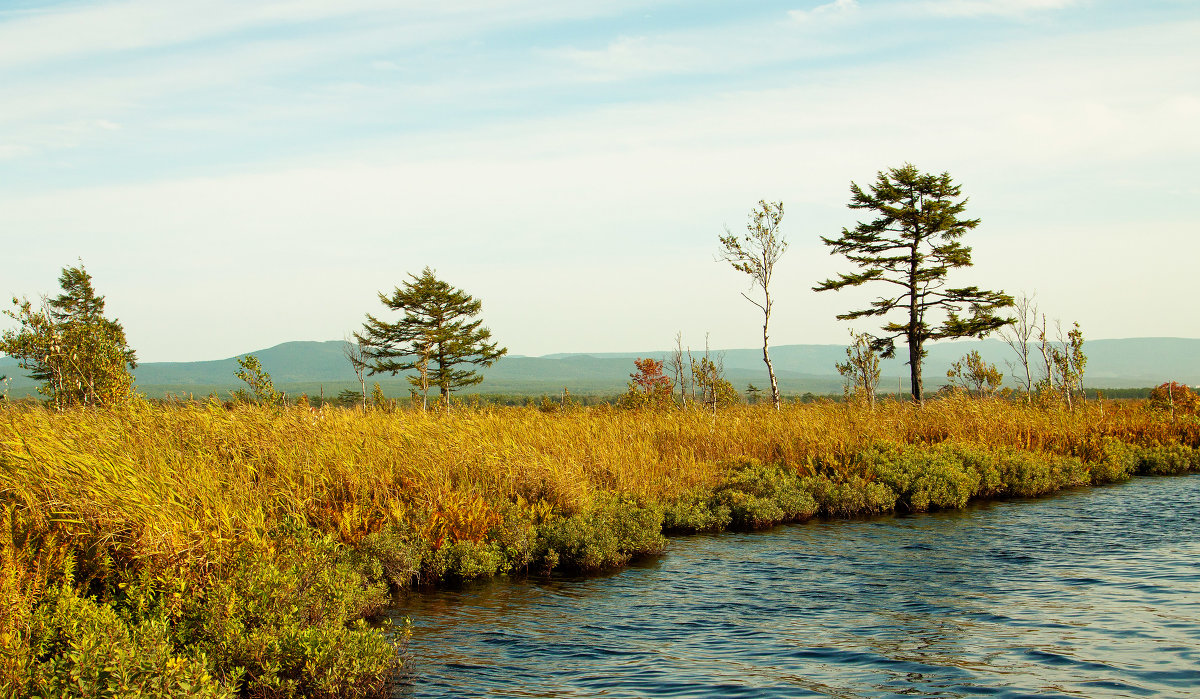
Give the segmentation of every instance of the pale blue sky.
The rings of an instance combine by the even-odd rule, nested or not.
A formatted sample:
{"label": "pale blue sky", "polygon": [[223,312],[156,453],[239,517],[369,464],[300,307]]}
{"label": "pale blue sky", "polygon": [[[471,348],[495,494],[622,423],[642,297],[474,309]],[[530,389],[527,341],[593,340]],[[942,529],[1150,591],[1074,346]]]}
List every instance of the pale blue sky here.
{"label": "pale blue sky", "polygon": [[847,267],[818,242],[858,220],[846,207],[849,181],[867,184],[878,170],[911,161],[923,170],[951,172],[984,223],[968,237],[977,265],[957,278],[963,283],[1035,293],[1050,317],[1079,321],[1089,337],[1200,336],[1192,301],[1198,296],[1200,119],[1200,3],[1195,0],[855,0],[774,2],[521,0],[420,2],[372,0],[0,2],[0,294],[54,293],[58,270],[81,256],[144,361],[219,358],[292,339],[337,339],[380,308],[375,296],[426,265],[483,300],[485,321],[514,354],[666,348],[678,329],[691,344],[749,348],[759,341],[758,310],[739,297],[744,279],[713,261],[724,224],[739,231],[757,199],[783,200],[790,249],[777,272],[773,343],[843,343],[847,328],[833,318],[870,294],[813,294],[809,287]]}

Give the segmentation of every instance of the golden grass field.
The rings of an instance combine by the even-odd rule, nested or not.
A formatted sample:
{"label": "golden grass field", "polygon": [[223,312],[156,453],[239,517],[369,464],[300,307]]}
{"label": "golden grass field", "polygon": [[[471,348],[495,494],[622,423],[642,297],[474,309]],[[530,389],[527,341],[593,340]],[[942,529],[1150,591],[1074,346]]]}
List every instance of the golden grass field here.
{"label": "golden grass field", "polygon": [[[923,509],[993,493],[1038,493],[1083,483],[1118,480],[1136,472],[1178,472],[1199,467],[1200,420],[1168,415],[1136,402],[1088,402],[1074,409],[959,397],[916,405],[888,401],[874,408],[835,403],[698,410],[635,411],[612,408],[463,408],[447,413],[394,409],[274,408],[214,401],[153,404],[139,400],[116,408],[55,411],[17,403],[0,407],[0,686],[0,695],[63,689],[71,672],[86,674],[92,688],[110,680],[78,652],[94,634],[117,634],[131,650],[162,662],[127,682],[173,681],[163,662],[200,696],[327,696],[380,693],[394,648],[380,632],[353,626],[385,605],[387,585],[569,565],[598,568],[656,548],[667,511],[683,503],[734,512],[733,525],[802,519],[816,512],[856,512],[853,507],[831,507],[819,483],[893,488],[879,509]],[[932,448],[955,474],[970,473],[966,490],[943,500],[901,493],[924,467],[910,458]],[[738,519],[739,503],[776,497],[732,472],[747,463],[772,465],[754,479],[788,479],[789,503],[801,496],[817,506],[785,505],[779,515]],[[1060,463],[1036,488],[983,486],[963,448],[987,455],[1025,455],[983,479],[1025,478],[1029,463]],[[358,670],[313,660],[312,648],[347,647],[363,643]],[[901,471],[864,461],[863,454],[912,445]],[[236,621],[243,637],[261,628],[260,645],[233,644],[212,628]],[[339,576],[317,584],[305,560],[328,560]],[[246,601],[260,594],[296,607],[262,612]],[[279,640],[318,632],[326,635],[299,650]],[[587,539],[605,528],[618,532],[611,541]],[[130,660],[104,660],[125,673]],[[220,603],[229,608],[217,621],[210,615]]]}

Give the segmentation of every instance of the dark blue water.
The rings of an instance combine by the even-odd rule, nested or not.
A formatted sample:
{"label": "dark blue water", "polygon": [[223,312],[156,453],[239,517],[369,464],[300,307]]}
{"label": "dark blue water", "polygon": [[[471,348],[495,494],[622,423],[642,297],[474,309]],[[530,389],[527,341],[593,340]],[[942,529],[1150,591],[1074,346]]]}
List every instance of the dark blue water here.
{"label": "dark blue water", "polygon": [[1136,480],[1119,486],[1071,491],[1049,499],[991,503],[954,513],[789,525],[766,532],[675,538],[664,556],[601,578],[487,582],[406,598],[396,614],[412,618],[411,663],[398,697],[509,696],[513,697],[822,696],[1063,696],[1086,697],[1200,696],[1200,476]]}

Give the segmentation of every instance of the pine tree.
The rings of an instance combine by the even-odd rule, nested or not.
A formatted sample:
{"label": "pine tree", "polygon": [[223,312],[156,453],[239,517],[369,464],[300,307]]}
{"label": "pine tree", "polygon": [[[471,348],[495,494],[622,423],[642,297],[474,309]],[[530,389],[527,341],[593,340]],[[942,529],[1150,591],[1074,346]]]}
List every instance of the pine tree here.
{"label": "pine tree", "polygon": [[481,326],[482,321],[474,318],[481,313],[482,303],[464,291],[436,278],[434,271],[426,267],[419,276],[411,274],[402,287],[396,287],[392,295],[379,294],[380,301],[389,309],[403,313],[403,318],[391,323],[368,314],[363,333],[354,333],[355,340],[362,346],[371,375],[417,370],[419,375],[406,377],[418,389],[436,386],[444,403],[448,405],[451,391],[480,383],[484,378],[472,366],[489,367],[508,351],[491,341],[490,329]]}
{"label": "pine tree", "polygon": [[63,269],[58,282],[63,292],[53,299],[45,298],[38,308],[27,299],[12,299],[15,308],[4,313],[20,323],[20,329],[4,332],[0,339],[0,351],[16,358],[33,379],[44,382],[38,391],[47,396],[60,408],[73,404],[96,405],[110,404],[127,398],[131,394],[133,379],[130,370],[136,367],[136,354],[128,346],[123,328],[119,322],[104,317],[104,297],[96,295],[91,276],[82,265]]}
{"label": "pine tree", "polygon": [[[888,285],[894,293],[876,298],[868,307],[838,315],[837,319],[848,320],[886,315],[897,309],[905,314],[904,320],[885,323],[881,336],[871,338],[871,347],[885,358],[894,356],[897,337],[907,341],[913,401],[923,402],[922,365],[926,341],[965,337],[982,337],[1012,321],[995,315],[997,310],[1012,306],[1014,301],[1006,293],[982,290],[974,286],[954,288],[945,286],[949,270],[971,266],[971,249],[960,242],[962,236],[979,225],[980,220],[959,218],[965,210],[966,199],[959,200],[961,187],[953,183],[948,173],[937,175],[921,173],[911,163],[879,174],[867,193],[852,181],[850,208],[872,210],[879,216],[868,222],[859,222],[853,230],[844,228],[837,239],[821,237],[833,254],[842,254],[861,271],[828,279],[813,288],[819,292],[878,282]],[[933,316],[940,313],[946,316],[939,325]]]}

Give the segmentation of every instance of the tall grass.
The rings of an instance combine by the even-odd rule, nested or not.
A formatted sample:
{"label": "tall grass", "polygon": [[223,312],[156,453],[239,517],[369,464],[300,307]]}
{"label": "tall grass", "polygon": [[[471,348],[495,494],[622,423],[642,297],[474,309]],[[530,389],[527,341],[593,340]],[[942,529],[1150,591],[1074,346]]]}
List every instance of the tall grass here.
{"label": "tall grass", "polygon": [[[62,688],[111,686],[118,669],[127,685],[200,696],[368,696],[384,692],[396,649],[362,622],[387,604],[387,588],[441,579],[560,567],[599,568],[663,547],[662,532],[761,526],[814,516],[959,507],[972,498],[1043,494],[1063,487],[1199,468],[1200,420],[1171,418],[1134,403],[1085,404],[1072,411],[992,401],[951,398],[920,406],[888,402],[872,410],[845,404],[732,408],[720,411],[637,412],[603,407],[546,412],[529,408],[483,407],[448,414],[376,410],[276,408],[199,401],[159,407],[138,401],[119,408],[62,412],[17,405],[0,410],[0,693],[70,692]],[[135,656],[145,665],[140,676],[130,664]]]}

